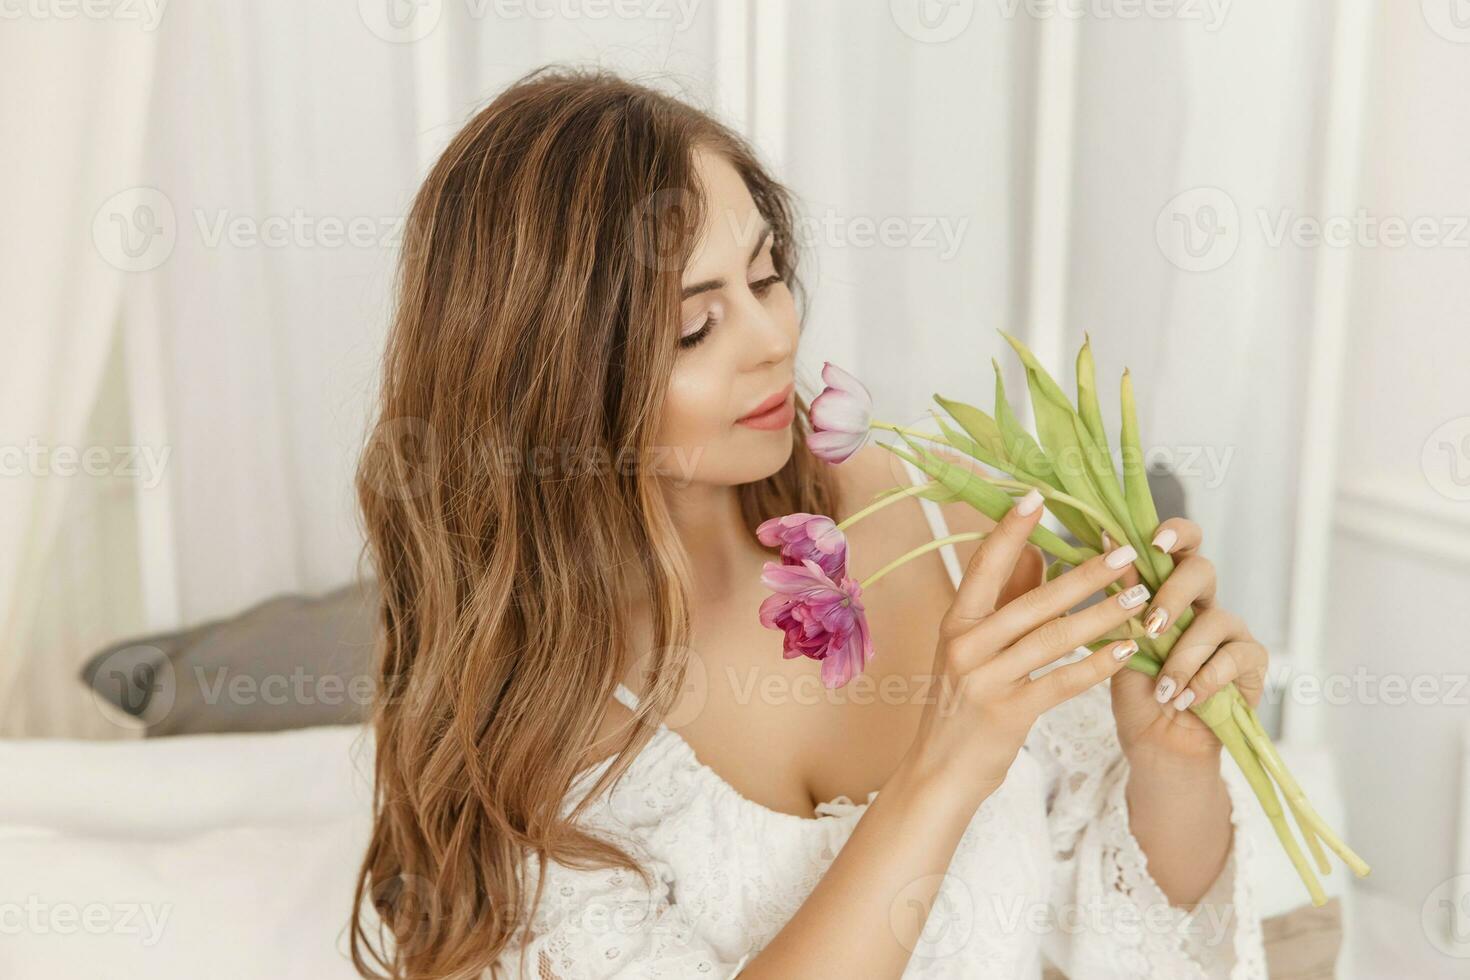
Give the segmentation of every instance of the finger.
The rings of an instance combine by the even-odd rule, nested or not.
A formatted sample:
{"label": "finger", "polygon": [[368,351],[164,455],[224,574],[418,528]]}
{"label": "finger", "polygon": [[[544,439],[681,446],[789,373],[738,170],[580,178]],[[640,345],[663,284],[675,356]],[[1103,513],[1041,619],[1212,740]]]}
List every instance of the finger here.
{"label": "finger", "polygon": [[1176,564],[1175,569],[1161,585],[1143,622],[1145,631],[1150,638],[1156,638],[1192,604],[1198,608],[1204,609],[1214,605],[1216,589],[1216,573],[1212,561],[1196,553],[1190,553]]}
{"label": "finger", "polygon": [[1045,581],[1046,562],[1041,550],[1033,544],[1028,544],[1023,548],[1013,573],[1003,588],[997,600],[996,608],[1001,608],[1021,595]]}
{"label": "finger", "polygon": [[1032,531],[1039,522],[1042,514],[1042,495],[1033,488],[1011,508],[981,542],[969,562],[957,589],[955,597],[941,624],[941,630],[948,635],[957,635],[994,612],[1001,590],[1009,579]]}
{"label": "finger", "polygon": [[1033,671],[1084,645],[1094,641],[1116,627],[1124,623],[1147,601],[1148,593],[1146,586],[1138,585],[1094,604],[1076,613],[1055,618],[1035,628],[993,659],[994,668],[1007,678],[1026,677]]}
{"label": "finger", "polygon": [[1250,639],[1239,617],[1220,607],[1214,607],[1199,614],[1172,647],[1158,676],[1155,686],[1155,698],[1160,704],[1168,702],[1182,692],[1196,673],[1221,645],[1236,639]]}
{"label": "finger", "polygon": [[[1130,564],[1124,569],[1124,573],[1119,580],[1125,588],[1138,584],[1141,580],[1137,569],[1130,558]],[[1115,544],[1105,531],[1100,534],[1104,553],[1112,552],[1115,548]]]}
{"label": "finger", "polygon": [[1202,540],[1202,531],[1199,525],[1187,519],[1175,517],[1160,522],[1150,545],[1171,555],[1177,560],[1198,549]]}
{"label": "finger", "polygon": [[1016,643],[1029,632],[1063,615],[1095,593],[1117,580],[1135,556],[1134,548],[1126,547],[1087,560],[1048,582],[1044,582],[1002,606],[971,629],[964,639],[960,653],[963,657],[963,646],[973,646],[975,650],[996,651]]}
{"label": "finger", "polygon": [[1174,708],[1182,711],[1195,704],[1201,703],[1242,675],[1263,669],[1267,659],[1266,651],[1259,643],[1249,640],[1238,640],[1226,643],[1218,648],[1189,681],[1187,685],[1171,702]]}
{"label": "finger", "polygon": [[1085,691],[1122,670],[1130,656],[1137,651],[1137,644],[1129,639],[1102,647],[1085,658],[1050,671],[1035,679],[1025,681],[1022,695],[1037,714]]}

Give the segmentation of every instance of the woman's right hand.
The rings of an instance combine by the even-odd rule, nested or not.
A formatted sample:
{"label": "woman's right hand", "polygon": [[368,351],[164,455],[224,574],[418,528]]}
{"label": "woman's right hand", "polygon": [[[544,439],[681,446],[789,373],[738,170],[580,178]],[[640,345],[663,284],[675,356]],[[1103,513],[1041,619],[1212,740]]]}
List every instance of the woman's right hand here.
{"label": "woman's right hand", "polygon": [[1033,680],[1031,673],[1105,634],[1133,616],[1150,597],[1145,586],[1139,584],[1068,616],[1067,611],[1124,575],[1135,554],[1126,546],[1096,557],[997,606],[1032,530],[1040,522],[1042,497],[1033,489],[1010,510],[984,539],[968,565],[953,602],[940,623],[932,689],[917,735],[905,761],[910,777],[972,810],[1000,786],[1036,719],[1046,710],[1079,694],[1119,671],[1138,647],[1131,639],[1114,642],[1075,662],[1053,669]]}

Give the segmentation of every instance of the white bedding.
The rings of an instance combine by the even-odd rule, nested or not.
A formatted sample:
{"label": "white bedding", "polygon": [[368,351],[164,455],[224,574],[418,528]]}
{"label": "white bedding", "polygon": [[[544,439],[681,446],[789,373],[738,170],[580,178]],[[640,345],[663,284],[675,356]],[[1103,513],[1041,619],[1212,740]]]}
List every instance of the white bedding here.
{"label": "white bedding", "polygon": [[[348,726],[266,734],[190,736],[126,742],[0,741],[0,977],[4,980],[194,980],[220,978],[259,980],[352,980],[357,976],[343,952],[353,887],[369,829],[372,742],[362,727]],[[1305,895],[1258,810],[1253,807],[1258,844],[1251,869],[1265,916],[1301,905]],[[1341,828],[1342,808],[1326,753],[1282,745],[1283,753],[1329,821]],[[1330,895],[1343,893],[1342,873],[1323,880]]]}
{"label": "white bedding", "polygon": [[5,774],[5,796],[0,801],[0,976],[9,980],[263,978],[322,980],[357,977],[343,952],[354,881],[369,830],[370,743],[357,726],[258,735],[181,737],[120,743],[41,741],[0,743],[0,772]]}

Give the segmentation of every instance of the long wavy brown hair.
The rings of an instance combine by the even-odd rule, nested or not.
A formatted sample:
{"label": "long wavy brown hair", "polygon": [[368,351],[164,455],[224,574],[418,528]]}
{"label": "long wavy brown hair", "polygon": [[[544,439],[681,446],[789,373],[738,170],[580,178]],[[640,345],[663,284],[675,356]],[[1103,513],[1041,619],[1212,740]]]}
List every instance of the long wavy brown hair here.
{"label": "long wavy brown hair", "polygon": [[[664,478],[649,465],[677,346],[682,266],[694,247],[704,203],[693,166],[696,147],[719,152],[738,170],[772,232],[775,269],[795,286],[796,258],[790,199],[741,138],[709,115],[658,91],[607,73],[556,69],[534,72],[502,92],[455,136],[417,193],[406,224],[395,311],[382,370],[380,407],[356,475],[370,565],[380,584],[374,822],[354,901],[350,937],[353,962],[362,976],[398,978],[497,976],[496,957],[526,940],[523,930],[539,898],[541,861],[642,871],[626,851],[577,827],[581,805],[562,813],[574,780],[594,759],[594,742],[618,681],[635,662],[646,665],[644,698],[607,771],[584,799],[604,791],[645,744],[681,689],[689,636],[688,564],[666,504]],[[807,405],[799,397],[794,453],[779,472],[737,489],[747,525],[789,512],[832,513],[835,490],[826,467],[806,450]],[[629,650],[629,590],[642,590],[653,622],[650,651]]]}

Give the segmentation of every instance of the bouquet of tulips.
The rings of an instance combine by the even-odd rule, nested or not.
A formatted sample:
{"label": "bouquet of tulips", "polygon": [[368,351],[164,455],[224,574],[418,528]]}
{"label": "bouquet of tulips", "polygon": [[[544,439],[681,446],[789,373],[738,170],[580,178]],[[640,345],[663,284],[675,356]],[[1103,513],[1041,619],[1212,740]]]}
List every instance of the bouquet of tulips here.
{"label": "bouquet of tulips", "polygon": [[[1013,506],[1012,496],[1038,490],[1048,509],[1079,543],[1074,545],[1039,524],[1029,540],[1052,558],[1048,578],[1101,553],[1105,539],[1134,546],[1137,575],[1154,593],[1174,568],[1168,553],[1148,546],[1160,521],[1147,483],[1131,380],[1126,370],[1121,381],[1121,478],[1115,469],[1097,396],[1090,343],[1085,342],[1076,361],[1076,405],[1023,343],[1003,333],[1024,364],[1035,421],[1035,437],[1020,424],[1008,401],[998,363],[993,413],[936,395],[937,435],[874,420],[870,394],[856,379],[829,362],[822,372],[826,387],[812,403],[810,447],[819,458],[838,464],[852,455],[876,428],[896,433],[907,447],[883,445],[930,477],[932,482],[888,492],[838,525],[823,515],[797,514],[766,521],[757,532],[762,544],[780,548],[783,561],[767,563],[762,581],[774,592],[761,606],[761,622],[783,632],[785,657],[807,656],[821,661],[825,686],[841,687],[863,670],[873,652],[861,600],[861,590],[900,565],[945,544],[981,535],[959,534],[915,548],[859,583],[847,576],[845,528],[875,510],[914,494],[936,500],[962,499],[997,522]],[[1189,709],[1206,722],[1241,769],[1316,906],[1327,898],[1285,815],[1282,798],[1321,873],[1331,873],[1324,843],[1359,876],[1367,876],[1370,867],[1342,841],[1313,808],[1240,691],[1232,683]],[[1091,647],[1131,637],[1140,647],[1125,666],[1154,677],[1194,615],[1188,608],[1171,627],[1155,636],[1134,617],[1124,634],[1105,636]],[[991,475],[941,459],[925,443],[961,454],[1006,477]]]}

